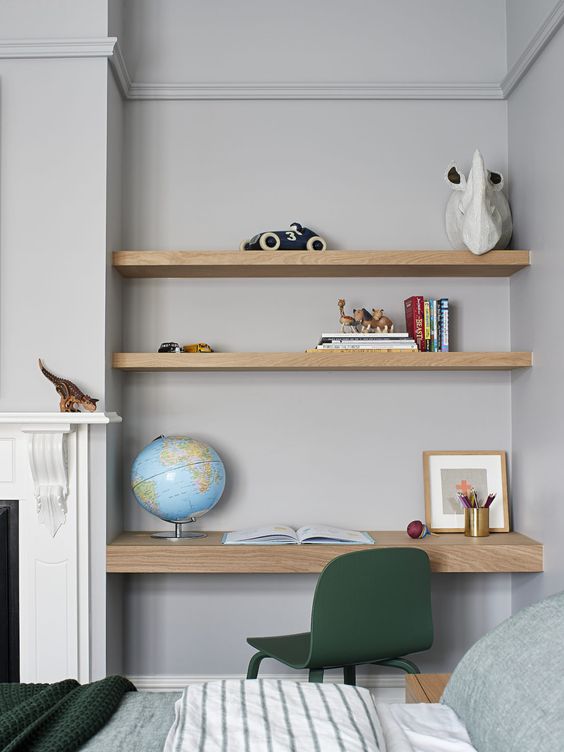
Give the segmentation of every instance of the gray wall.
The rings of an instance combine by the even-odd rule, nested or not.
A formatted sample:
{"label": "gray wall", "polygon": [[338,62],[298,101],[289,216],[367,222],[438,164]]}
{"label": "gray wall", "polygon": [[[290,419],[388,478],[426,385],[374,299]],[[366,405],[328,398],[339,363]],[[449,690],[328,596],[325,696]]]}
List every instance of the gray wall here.
{"label": "gray wall", "polygon": [[514,65],[544,21],[559,3],[554,0],[512,0],[506,0],[507,34],[507,62],[509,68]]}
{"label": "gray wall", "polygon": [[[216,0],[212,3],[177,0],[125,0],[126,20],[123,42],[126,50],[128,67],[135,82],[286,82],[409,81],[484,82],[499,81],[505,72],[505,0],[474,0],[470,3],[447,0],[396,0],[392,1],[354,0],[344,3],[339,0],[287,0],[283,4],[258,0]],[[474,49],[479,38],[479,55]]]}
{"label": "gray wall", "polygon": [[105,306],[106,120],[106,61],[102,59],[0,61],[1,105],[0,283],[0,409],[8,411],[27,410],[57,410],[59,399],[53,387],[39,372],[36,359],[43,356],[49,368],[63,376],[71,378],[104,404],[105,368]]}
{"label": "gray wall", "polygon": [[107,23],[108,15],[107,2],[102,0],[34,0],[0,0],[0,39],[34,39],[49,38],[53,39],[103,37],[107,34]]}
{"label": "gray wall", "polygon": [[511,282],[511,336],[513,349],[534,350],[534,369],[512,377],[513,500],[515,523],[519,529],[543,541],[546,559],[544,576],[513,577],[513,610],[517,609],[546,595],[564,589],[564,554],[562,544],[564,513],[559,477],[564,449],[564,401],[561,376],[564,364],[560,329],[564,256],[561,248],[564,229],[561,208],[563,197],[561,175],[564,168],[564,135],[561,125],[564,115],[564,103],[559,93],[564,62],[564,30],[561,29],[511,96],[509,102],[509,146],[511,170],[511,198],[515,221],[515,244],[534,249],[533,267],[524,274],[517,275]]}
{"label": "gray wall", "polygon": [[[259,229],[282,227],[293,219],[312,224],[337,248],[448,248],[442,221],[449,190],[442,177],[449,160],[456,158],[467,169],[473,149],[479,145],[490,165],[507,172],[507,123],[505,102],[128,102],[125,108],[124,239],[125,248],[232,248]],[[217,448],[227,465],[228,483],[224,498],[201,526],[222,529],[275,521],[296,525],[316,521],[367,528],[402,529],[411,519],[424,517],[420,452],[428,448],[510,448],[510,377],[506,374],[302,374],[127,374],[123,401],[125,466],[157,434],[178,432],[201,437]],[[345,296],[349,306],[382,306],[401,324],[403,299],[410,294],[449,295],[455,307],[455,345],[461,349],[509,349],[509,282],[505,280],[132,280],[124,285],[124,345],[127,350],[155,350],[161,340],[208,341],[221,350],[300,350],[315,344],[319,332],[336,329],[338,296]],[[306,629],[315,578],[304,576],[175,576],[128,576],[125,589],[126,671],[131,674],[235,674],[243,671],[249,655],[244,636]],[[179,4],[133,4],[137,12],[126,25],[134,81],[236,80],[333,80],[337,75],[332,53],[337,40],[314,41],[323,57],[286,55],[283,71],[277,55],[263,57],[259,70],[240,39],[262,39],[249,33],[253,3],[224,29],[216,23],[213,36],[179,50],[176,28],[189,34],[205,21],[188,24]],[[423,20],[419,4],[378,5],[367,33],[367,3],[352,21],[368,61],[355,55],[352,32],[339,37],[348,50],[337,58],[344,80],[499,80],[504,72],[505,46],[486,44],[480,61],[447,52],[454,39],[446,32],[458,19],[439,2],[427,6]],[[435,576],[436,647],[423,662],[427,669],[450,670],[470,643],[511,613],[509,576]],[[486,19],[504,34],[504,3],[481,3],[478,21],[465,4],[447,5],[464,25]],[[124,480],[124,517],[128,529],[167,527],[137,507]],[[212,66],[213,45],[236,40],[238,54],[227,55],[229,70]],[[389,41],[390,30],[407,17],[411,22],[401,41]],[[433,38],[422,63],[419,29],[423,22]],[[324,22],[322,14],[304,19],[306,30]],[[272,39],[280,48],[285,20]],[[334,26],[337,3],[326,11]],[[387,68],[389,55],[402,63]]]}
{"label": "gray wall", "polygon": [[[108,115],[107,192],[106,320],[106,403],[120,415],[122,411],[122,374],[111,368],[112,352],[122,350],[122,318],[121,313],[122,279],[111,266],[112,252],[122,247],[122,171],[124,104],[108,66]],[[123,440],[121,424],[112,424],[106,435],[106,537],[108,541],[113,540],[123,529],[123,507],[121,498],[123,477]],[[118,673],[122,670],[123,660],[122,646],[125,636],[122,619],[123,609],[123,578],[115,576],[107,578],[107,633],[111,636],[107,643],[107,674]]]}

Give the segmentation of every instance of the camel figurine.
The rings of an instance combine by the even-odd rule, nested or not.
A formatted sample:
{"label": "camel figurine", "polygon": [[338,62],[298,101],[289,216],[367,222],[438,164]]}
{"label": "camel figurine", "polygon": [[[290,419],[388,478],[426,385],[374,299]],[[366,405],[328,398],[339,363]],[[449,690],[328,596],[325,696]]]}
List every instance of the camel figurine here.
{"label": "camel figurine", "polygon": [[344,333],[345,331],[345,327],[349,327],[349,331],[357,331],[357,324],[354,317],[346,315],[344,311],[345,303],[345,299],[338,299],[338,305],[340,316],[341,332]]}
{"label": "camel figurine", "polygon": [[374,331],[384,333],[393,332],[394,328],[393,322],[388,317],[384,316],[383,309],[372,309],[372,314],[365,308],[360,309],[353,309],[354,318],[357,324],[360,325],[360,332],[367,333]]}
{"label": "camel figurine", "polygon": [[[393,333],[394,329],[394,325],[391,319],[384,315],[384,309],[372,309],[372,321],[376,323],[376,330],[382,332],[386,332]],[[375,328],[372,324],[370,328]]]}

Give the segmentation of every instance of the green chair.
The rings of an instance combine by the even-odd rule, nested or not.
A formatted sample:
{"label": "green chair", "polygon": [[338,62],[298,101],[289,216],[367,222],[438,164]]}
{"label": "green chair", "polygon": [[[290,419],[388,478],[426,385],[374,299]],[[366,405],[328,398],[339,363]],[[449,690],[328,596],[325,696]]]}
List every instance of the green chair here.
{"label": "green chair", "polygon": [[420,673],[417,666],[404,655],[429,649],[433,641],[429,559],[424,551],[412,548],[392,548],[388,549],[368,549],[343,555],[330,562],[320,574],[313,600],[310,632],[281,636],[248,638],[247,642],[259,651],[251,658],[246,679],[256,679],[263,658],[273,658],[295,669],[309,669],[309,682],[322,682],[325,669],[343,667],[345,684],[356,684],[356,665],[373,664],[397,668],[409,673]]}

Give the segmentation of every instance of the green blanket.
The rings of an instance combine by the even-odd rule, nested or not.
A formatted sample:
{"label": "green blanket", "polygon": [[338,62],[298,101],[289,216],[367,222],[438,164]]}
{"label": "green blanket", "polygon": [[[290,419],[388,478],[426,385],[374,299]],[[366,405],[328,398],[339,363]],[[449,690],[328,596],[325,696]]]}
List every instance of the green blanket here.
{"label": "green blanket", "polygon": [[52,684],[0,684],[0,752],[73,752],[105,725],[119,705],[124,694],[129,691],[135,691],[135,686],[123,677],[113,676],[88,685],[80,685],[76,680],[67,680]]}

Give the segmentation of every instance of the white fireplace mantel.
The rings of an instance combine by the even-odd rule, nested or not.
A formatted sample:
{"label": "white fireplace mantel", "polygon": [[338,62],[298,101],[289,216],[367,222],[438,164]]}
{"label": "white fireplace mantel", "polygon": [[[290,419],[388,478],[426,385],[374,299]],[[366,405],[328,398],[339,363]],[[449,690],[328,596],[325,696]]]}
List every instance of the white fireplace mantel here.
{"label": "white fireplace mantel", "polygon": [[0,424],[11,424],[22,425],[35,424],[47,426],[51,425],[54,426],[67,424],[74,425],[104,425],[110,423],[118,423],[123,420],[116,412],[101,413],[95,412],[91,413],[83,412],[70,413],[54,412],[0,412]]}
{"label": "white fireplace mantel", "polygon": [[20,682],[48,682],[70,677],[85,682],[91,680],[90,553],[90,499],[89,446],[91,430],[103,431],[108,424],[120,422],[121,418],[115,413],[0,412],[0,499],[18,500],[19,543]]}

